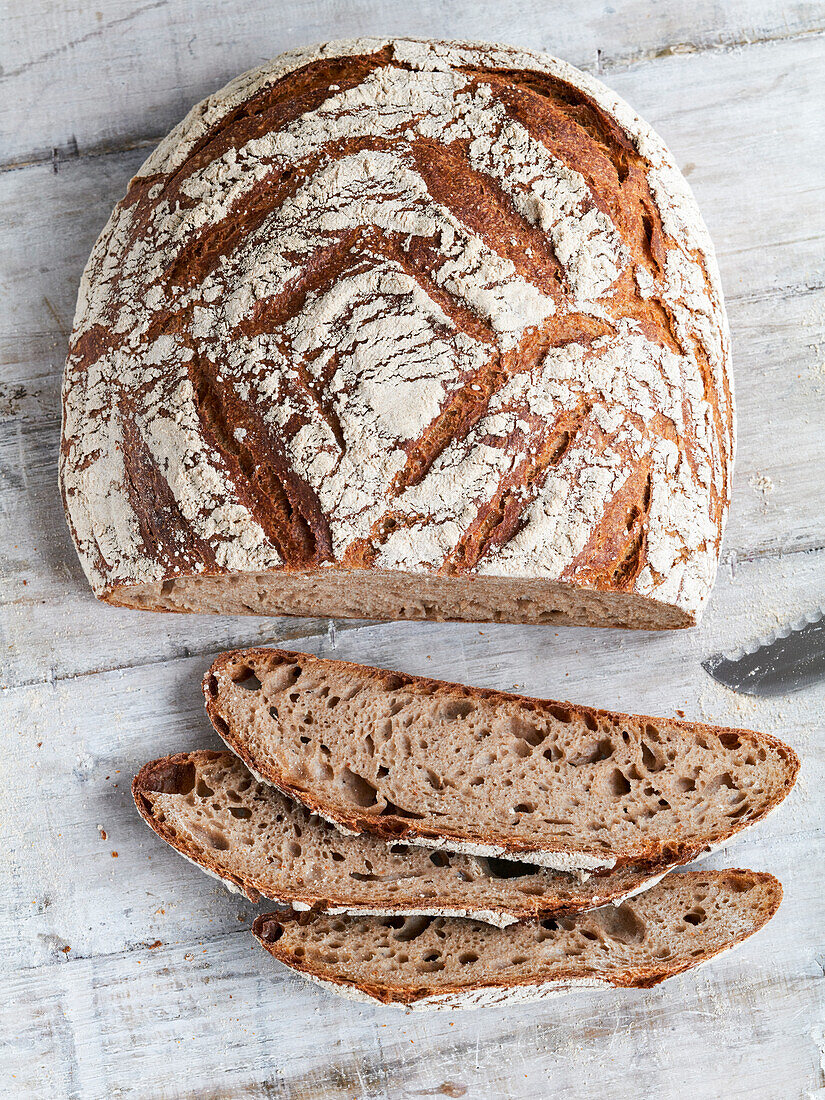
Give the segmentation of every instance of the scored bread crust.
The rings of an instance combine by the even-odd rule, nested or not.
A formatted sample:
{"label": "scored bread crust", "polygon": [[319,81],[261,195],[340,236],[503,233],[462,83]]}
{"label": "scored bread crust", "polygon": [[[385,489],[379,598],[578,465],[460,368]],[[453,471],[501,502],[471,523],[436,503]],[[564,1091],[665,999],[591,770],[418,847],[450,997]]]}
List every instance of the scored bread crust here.
{"label": "scored bread crust", "polygon": [[[650,988],[669,978],[704,964],[720,954],[733,948],[757,932],[774,916],[782,901],[783,891],[780,882],[770,873],[733,868],[720,871],[679,872],[665,880],[662,886],[673,885],[673,879],[686,880],[681,886],[705,880],[723,886],[730,882],[737,893],[745,883],[747,890],[755,888],[761,892],[758,907],[742,925],[721,942],[705,945],[700,955],[675,952],[652,963],[622,966],[619,960],[610,972],[596,972],[572,960],[548,981],[548,974],[490,976],[428,985],[423,976],[420,985],[401,984],[392,980],[391,973],[379,982],[344,976],[335,964],[316,965],[304,955],[300,957],[283,947],[282,936],[285,929],[306,927],[310,936],[314,921],[328,922],[329,918],[312,914],[272,913],[259,915],[253,924],[252,931],[258,941],[273,957],[303,977],[345,997],[407,1008],[435,1009],[469,1008],[539,999],[579,987]],[[516,946],[521,947],[516,937],[528,926],[518,925],[495,932],[504,943],[511,935]],[[600,916],[598,910],[569,919],[572,926],[579,919]],[[455,919],[450,925],[471,927],[472,922]],[[641,898],[642,904],[660,888],[655,887]],[[347,924],[343,920],[341,933],[346,934]]]}
{"label": "scored bread crust", "polygon": [[622,100],[594,78],[551,56],[492,44],[367,38],[294,51],[242,76],[195,107],[147,160],[101,234],[83,274],[65,376],[60,479],[71,532],[94,592],[113,604],[157,610],[585,623],[659,629],[696,622],[714,580],[729,498],[735,440],[728,329],[714,250],[689,188],[661,140]]}
{"label": "scored bread crust", "polygon": [[[445,877],[443,895],[421,895],[418,901],[406,901],[385,890],[379,904],[353,900],[352,893],[338,885],[334,894],[328,884],[324,891],[323,865],[314,875],[314,890],[298,875],[275,890],[263,879],[247,869],[244,873],[234,873],[225,857],[210,849],[208,836],[202,828],[198,838],[183,831],[180,812],[170,821],[170,798],[197,798],[197,780],[206,772],[206,786],[212,781],[208,773],[209,765],[229,757],[240,770],[244,766],[233,754],[202,750],[176,754],[146,763],[133,780],[132,791],[137,810],[152,830],[175,850],[204,871],[257,904],[263,897],[297,909],[384,915],[394,913],[467,917],[502,927],[512,923],[594,908],[609,903],[616,904],[654,885],[669,868],[636,872],[631,869],[591,877],[584,884],[573,876],[539,871],[543,893],[535,891],[535,874],[526,880],[531,887],[529,894],[521,891],[523,876],[508,890],[490,891],[486,898],[465,888],[466,904],[461,904],[457,885]],[[387,861],[387,848],[378,837],[365,859],[364,871],[372,869],[372,862]],[[458,855],[453,869],[472,875],[477,886],[480,867]],[[305,849],[310,822],[306,821],[307,810],[298,802],[291,812],[301,816],[301,843]],[[394,871],[407,877],[410,869],[403,855],[390,857],[397,865]],[[355,841],[341,838],[344,853]],[[284,797],[267,784],[266,789],[277,799]],[[250,828],[254,831],[257,824],[253,807]],[[333,835],[341,837],[332,826],[325,826]],[[417,886],[413,882],[408,893],[415,894]],[[311,860],[317,856],[303,852],[302,856]],[[218,829],[222,821],[209,818]],[[204,804],[213,796],[204,792]],[[249,799],[237,800],[248,808]],[[323,851],[316,859],[324,860]]]}
{"label": "scored bread crust", "polygon": [[[561,871],[588,872],[625,866],[658,869],[684,864],[725,844],[729,839],[762,819],[784,799],[794,784],[799,767],[798,757],[788,745],[766,733],[642,715],[631,715],[449,682],[278,649],[254,648],[220,654],[202,680],[207,713],[216,731],[255,776],[303,804],[346,834],[372,833],[389,842],[398,841],[463,853],[516,859]],[[737,819],[715,830],[711,840],[674,835],[667,838],[641,837],[633,847],[612,840],[609,854],[598,844],[545,843],[539,846],[522,835],[490,836],[469,825],[461,831],[441,824],[437,827],[389,812],[376,815],[350,806],[333,805],[306,780],[299,781],[250,745],[250,734],[240,727],[240,714],[235,712],[249,693],[236,685],[256,669],[262,676],[282,666],[296,667],[314,676],[355,680],[385,691],[412,691],[433,700],[469,700],[500,707],[515,705],[543,715],[546,721],[555,720],[554,712],[579,717],[593,731],[606,722],[617,728],[657,723],[711,739],[733,738],[776,756],[782,779],[779,788],[743,826]]]}

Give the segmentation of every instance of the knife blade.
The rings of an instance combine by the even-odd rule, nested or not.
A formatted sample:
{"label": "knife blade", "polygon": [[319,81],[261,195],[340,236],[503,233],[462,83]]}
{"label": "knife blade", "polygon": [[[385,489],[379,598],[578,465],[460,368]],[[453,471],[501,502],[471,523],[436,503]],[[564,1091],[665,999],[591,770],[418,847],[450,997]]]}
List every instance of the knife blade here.
{"label": "knife blade", "polygon": [[804,689],[825,676],[825,610],[820,610],[799,623],[760,641],[746,650],[729,656],[718,652],[702,662],[702,667],[716,680],[732,690],[752,695],[775,696]]}

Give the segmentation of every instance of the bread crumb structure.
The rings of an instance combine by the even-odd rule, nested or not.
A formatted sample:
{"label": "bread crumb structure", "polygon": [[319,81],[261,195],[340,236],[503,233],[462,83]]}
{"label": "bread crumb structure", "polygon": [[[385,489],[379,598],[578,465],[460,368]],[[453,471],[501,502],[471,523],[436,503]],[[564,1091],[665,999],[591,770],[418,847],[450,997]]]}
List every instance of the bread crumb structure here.
{"label": "bread crumb structure", "polygon": [[367,834],[345,838],[338,830],[267,784],[258,781],[233,753],[201,750],[156,760],[146,765],[135,778],[132,791],[139,811],[151,828],[185,857],[256,903],[263,896],[302,911],[313,909],[335,912],[470,916],[502,927],[517,921],[587,909],[627,897],[650,885],[657,876],[631,867],[585,879],[519,862],[462,855],[395,843]]}
{"label": "bread crumb structure", "polygon": [[536,999],[581,986],[649,987],[704,962],[758,931],[775,913],[782,899],[782,887],[772,875],[744,870],[674,874],[633,900],[587,913],[498,929],[470,920],[419,917],[334,917],[324,915],[306,918],[274,913],[258,917],[252,929],[263,946],[279,961],[335,991],[356,999],[419,1008],[463,1008]]}
{"label": "bread crumb structure", "polygon": [[61,482],[72,535],[95,593],[112,603],[159,610],[590,623],[666,629],[695,623],[713,583],[729,495],[734,437],[727,326],[713,249],[691,193],[660,139],[620,100],[595,79],[549,56],[482,44],[362,39],[293,52],[241,77],[194,108],[144,164],[96,244],[83,276],[65,376]]}
{"label": "bread crumb structure", "polygon": [[476,688],[274,649],[252,649],[223,654],[203,679],[207,713],[220,736],[254,773],[344,830],[474,855],[519,859],[559,871],[584,873],[633,864],[663,870],[725,843],[744,828],[758,822],[788,795],[800,765],[793,750],[770,735],[676,720],[627,715]]}

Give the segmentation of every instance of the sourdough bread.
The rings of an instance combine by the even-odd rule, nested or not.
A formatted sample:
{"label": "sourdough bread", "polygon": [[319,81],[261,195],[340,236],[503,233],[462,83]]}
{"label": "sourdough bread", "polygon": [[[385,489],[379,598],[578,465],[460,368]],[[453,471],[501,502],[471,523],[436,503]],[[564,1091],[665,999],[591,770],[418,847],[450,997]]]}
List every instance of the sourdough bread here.
{"label": "sourdough bread", "polygon": [[700,964],[757,932],[776,913],[782,898],[781,886],[772,875],[744,870],[675,873],[633,900],[567,918],[563,917],[499,929],[474,921],[448,918],[341,916],[320,915],[300,918],[278,912],[257,917],[252,929],[261,944],[278,960],[303,976],[352,998],[417,1008],[459,1008],[535,999],[581,986],[649,987]]}
{"label": "sourdough bread", "polygon": [[115,604],[157,610],[607,624],[649,628],[683,627],[696,621],[713,583],[729,495],[734,439],[727,324],[713,249],[689,188],[660,139],[620,99],[594,78],[550,56],[484,44],[362,38],[291,52],[237,79],[196,107],[145,162],[96,244],[82,278],[65,377],[61,481],[69,523],[83,565],[97,595]]}
{"label": "sourdough bread", "polygon": [[515,862],[490,860],[385,842],[368,834],[349,838],[273,788],[255,779],[232,752],[195,751],[158,759],[144,766],[133,781],[133,794],[139,812],[154,831],[181,854],[254,902],[263,897],[303,910],[467,916],[501,926],[520,921],[587,909],[622,899],[649,886],[656,878],[631,867],[582,880],[577,877]]}
{"label": "sourdough bread", "polygon": [[617,868],[629,864],[653,868],[687,862],[761,819],[786,796],[794,782],[799,763],[792,749],[768,735],[674,720],[625,715],[449,683],[276,649],[249,649],[220,655],[203,680],[207,711],[218,733],[250,770],[348,833],[368,832],[384,838],[471,854],[519,859],[566,872]]}

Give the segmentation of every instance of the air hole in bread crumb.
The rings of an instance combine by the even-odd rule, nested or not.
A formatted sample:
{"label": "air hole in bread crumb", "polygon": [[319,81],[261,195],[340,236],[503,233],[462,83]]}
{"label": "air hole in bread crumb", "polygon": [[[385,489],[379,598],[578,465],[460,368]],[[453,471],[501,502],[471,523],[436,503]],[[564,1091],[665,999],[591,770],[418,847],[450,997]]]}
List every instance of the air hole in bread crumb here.
{"label": "air hole in bread crumb", "polygon": [[438,867],[450,866],[450,858],[445,852],[435,851],[429,855],[429,859],[432,864]]}
{"label": "air hole in bread crumb", "polygon": [[210,797],[214,794],[214,790],[206,784],[202,777],[198,777],[195,788],[196,794],[203,799]]}
{"label": "air hole in bread crumb", "polygon": [[683,918],[685,922],[694,926],[701,924],[706,919],[706,915],[704,910],[697,908],[685,914]]}
{"label": "air hole in bread crumb", "polygon": [[232,816],[237,819],[249,819],[251,816],[251,810],[242,806],[230,806],[229,811]]}
{"label": "air hole in bread crumb", "polygon": [[389,768],[383,765],[379,765],[377,772],[377,776],[379,779],[384,778],[389,774]]}
{"label": "air hole in bread crumb", "polygon": [[749,813],[749,807],[746,802],[737,808],[727,811],[727,816],[736,819],[743,817]]}
{"label": "air hole in bread crumb", "polygon": [[705,796],[710,796],[715,794],[724,788],[734,791],[738,790],[729,771],[718,775],[709,780],[705,786],[704,791]]}
{"label": "air hole in bread crumb", "polygon": [[613,755],[614,749],[612,741],[608,738],[603,738],[597,741],[591,741],[578,753],[569,757],[568,762],[571,766],[576,767],[586,764],[597,763],[608,759]]}
{"label": "air hole in bread crumb", "polygon": [[345,767],[340,774],[338,781],[339,786],[343,788],[351,801],[361,808],[368,808],[376,805],[377,797],[377,789],[362,776]]}
{"label": "air hole in bread crumb", "polygon": [[719,739],[722,745],[726,748],[734,750],[739,748],[741,744],[741,738],[735,733],[723,733],[719,735]]}
{"label": "air hole in bread crumb", "polygon": [[284,932],[284,927],[274,922],[269,922],[264,925],[261,931],[261,938],[268,943],[273,943],[278,941],[282,936]]}
{"label": "air hole in bread crumb", "polygon": [[233,671],[232,676],[233,682],[238,686],[250,692],[256,692],[260,690],[262,683],[254,671],[254,670],[247,666],[242,666],[238,669]]}
{"label": "air hole in bread crumb", "polygon": [[646,741],[641,741],[642,762],[649,773],[655,773],[664,769],[665,764],[651,748]]}
{"label": "air hole in bread crumb", "polygon": [[214,714],[210,714],[210,719],[217,732],[222,736],[228,736],[230,732],[227,722],[219,715]]}
{"label": "air hole in bread crumb", "polygon": [[584,711],[581,715],[587,728],[593,732],[597,731],[599,727],[597,720],[588,712]]}
{"label": "air hole in bread crumb", "polygon": [[459,962],[462,966],[469,965],[478,961],[479,957],[475,952],[466,951],[459,954],[458,959]]}
{"label": "air hole in bread crumb", "polygon": [[466,718],[475,711],[476,707],[474,703],[470,700],[447,700],[439,706],[438,717],[443,721],[447,721]]}
{"label": "air hole in bread crumb", "polygon": [[564,724],[572,723],[574,716],[573,712],[570,709],[551,704],[548,708],[550,714],[558,721]]}
{"label": "air hole in bread crumb", "polygon": [[619,768],[617,768],[612,771],[608,781],[608,787],[611,793],[616,797],[620,797],[630,792],[631,786],[629,781]]}
{"label": "air hole in bread crumb", "polygon": [[401,926],[394,924],[391,926],[399,929],[393,938],[399,942],[411,942],[423,934],[432,923],[435,918],[424,916],[411,916],[402,920]]}
{"label": "air hole in bread crumb", "polygon": [[498,879],[512,879],[537,874],[538,868],[534,865],[518,861],[493,857],[478,857],[478,861],[484,870],[490,877]]}
{"label": "air hole in bread crumb", "polygon": [[600,911],[600,923],[605,933],[612,939],[626,945],[638,944],[644,941],[646,934],[646,925],[630,906],[624,905],[617,908],[608,905]]}
{"label": "air hole in bread crumb", "polygon": [[219,690],[219,687],[217,678],[214,674],[210,674],[207,678],[206,683],[206,689],[211,698],[217,698]]}
{"label": "air hole in bread crumb", "polygon": [[532,747],[536,747],[544,741],[548,733],[548,729],[539,729],[534,725],[514,716],[510,718],[509,722],[510,732],[514,737]]}

